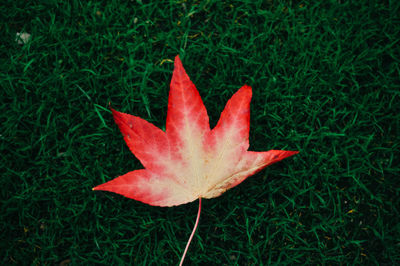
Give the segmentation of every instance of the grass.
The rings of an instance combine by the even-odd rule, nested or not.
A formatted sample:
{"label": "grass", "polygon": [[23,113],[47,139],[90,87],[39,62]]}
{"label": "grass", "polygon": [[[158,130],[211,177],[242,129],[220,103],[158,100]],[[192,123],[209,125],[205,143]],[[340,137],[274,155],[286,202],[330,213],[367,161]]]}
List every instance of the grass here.
{"label": "grass", "polygon": [[[392,265],[400,263],[400,188],[399,184],[400,114],[400,2],[396,1],[160,1],[17,1],[5,0],[0,11],[0,95],[1,99],[0,122],[1,177],[0,252],[2,265],[52,265],[68,262],[72,265],[177,265],[194,223],[197,210],[196,202],[172,208],[153,207],[110,193],[92,192],[92,187],[132,170],[141,168],[140,163],[127,149],[108,108],[108,102],[117,110],[137,115],[164,129],[166,116],[168,87],[173,67],[171,60],[179,53],[187,71],[199,90],[214,126],[227,100],[245,82],[253,87],[250,140],[252,150],[285,149],[299,150],[300,154],[269,167],[218,198],[203,201],[202,214],[199,227],[186,259],[187,265],[346,264]],[[16,44],[16,32],[29,32],[33,38],[25,44]]]}

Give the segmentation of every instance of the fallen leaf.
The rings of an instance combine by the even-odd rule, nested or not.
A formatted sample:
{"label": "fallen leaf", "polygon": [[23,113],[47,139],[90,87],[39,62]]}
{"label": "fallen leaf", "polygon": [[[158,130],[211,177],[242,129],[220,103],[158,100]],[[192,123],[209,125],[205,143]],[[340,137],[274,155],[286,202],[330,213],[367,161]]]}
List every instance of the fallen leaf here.
{"label": "fallen leaf", "polygon": [[239,184],[249,176],[254,174],[267,166],[299,152],[295,151],[272,150],[264,152],[249,151],[250,103],[252,95],[252,90],[250,86],[244,85],[233,95],[226,105],[216,126],[211,130],[206,109],[198,92],[186,73],[178,56],[175,59],[175,66],[170,86],[166,128],[165,132],[142,118],[112,110],[115,121],[119,127],[130,150],[140,161],[145,169],[135,170],[94,188],[94,190],[103,190],[117,193],[144,203],[156,206],[173,206],[191,202],[197,199],[218,197],[227,190]]}
{"label": "fallen leaf", "polygon": [[103,190],[117,193],[144,203],[156,206],[172,206],[184,204],[199,199],[199,207],[195,225],[184,250],[180,263],[182,265],[187,251],[198,225],[201,211],[201,199],[218,197],[227,190],[239,184],[249,176],[272,164],[299,152],[296,151],[271,150],[264,152],[249,151],[250,105],[252,90],[250,86],[245,85],[236,92],[227,103],[215,128],[210,129],[208,115],[199,93],[187,75],[178,56],[174,63],[174,71],[170,86],[166,128],[165,132],[139,117],[134,116],[111,109],[116,123],[119,127],[130,150],[142,163],[144,169],[133,171],[93,188],[93,190]]}

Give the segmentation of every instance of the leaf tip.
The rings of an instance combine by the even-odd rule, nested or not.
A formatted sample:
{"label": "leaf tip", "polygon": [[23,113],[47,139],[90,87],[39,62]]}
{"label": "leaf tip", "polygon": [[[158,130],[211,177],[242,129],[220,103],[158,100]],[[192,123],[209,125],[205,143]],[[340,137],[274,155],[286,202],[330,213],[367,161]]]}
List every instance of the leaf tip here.
{"label": "leaf tip", "polygon": [[180,54],[176,55],[175,59],[174,60],[174,68],[177,69],[183,69],[183,65],[179,55]]}
{"label": "leaf tip", "polygon": [[92,191],[95,191],[104,190],[100,187],[103,187],[101,186],[105,184],[100,184],[102,185],[98,185],[92,188]]}
{"label": "leaf tip", "polygon": [[246,84],[245,83],[242,87],[242,88],[249,89],[251,90],[252,88],[250,85]]}
{"label": "leaf tip", "polygon": [[283,158],[285,158],[295,155],[299,153],[299,151],[285,151],[285,157]]}

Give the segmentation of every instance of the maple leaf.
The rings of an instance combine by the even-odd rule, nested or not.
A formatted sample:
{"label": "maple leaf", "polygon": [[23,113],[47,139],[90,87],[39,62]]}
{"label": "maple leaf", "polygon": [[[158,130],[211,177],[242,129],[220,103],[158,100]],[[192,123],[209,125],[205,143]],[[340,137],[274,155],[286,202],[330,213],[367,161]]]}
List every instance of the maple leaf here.
{"label": "maple leaf", "polygon": [[254,174],[267,166],[299,152],[295,151],[272,150],[264,152],[249,151],[250,105],[252,90],[250,86],[244,85],[233,95],[226,105],[216,126],[211,130],[206,109],[196,88],[186,73],[178,56],[175,57],[174,69],[170,87],[166,127],[165,132],[152,124],[136,116],[112,110],[115,121],[123,135],[129,149],[140,161],[145,169],[135,170],[94,188],[94,190],[102,190],[114,192],[150,205],[159,206],[172,206],[191,202],[197,199],[218,197],[227,190],[239,184],[249,176]]}

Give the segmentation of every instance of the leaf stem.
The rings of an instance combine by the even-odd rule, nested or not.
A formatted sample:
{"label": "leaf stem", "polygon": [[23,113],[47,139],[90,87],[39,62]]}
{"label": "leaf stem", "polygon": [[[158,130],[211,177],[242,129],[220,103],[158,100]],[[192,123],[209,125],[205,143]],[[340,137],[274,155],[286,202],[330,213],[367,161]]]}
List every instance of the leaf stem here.
{"label": "leaf stem", "polygon": [[179,266],[182,266],[185,257],[190,244],[196,230],[198,225],[201,211],[201,198],[199,198],[199,206],[196,221],[193,229],[189,239],[186,245],[186,247],[182,256]]}

